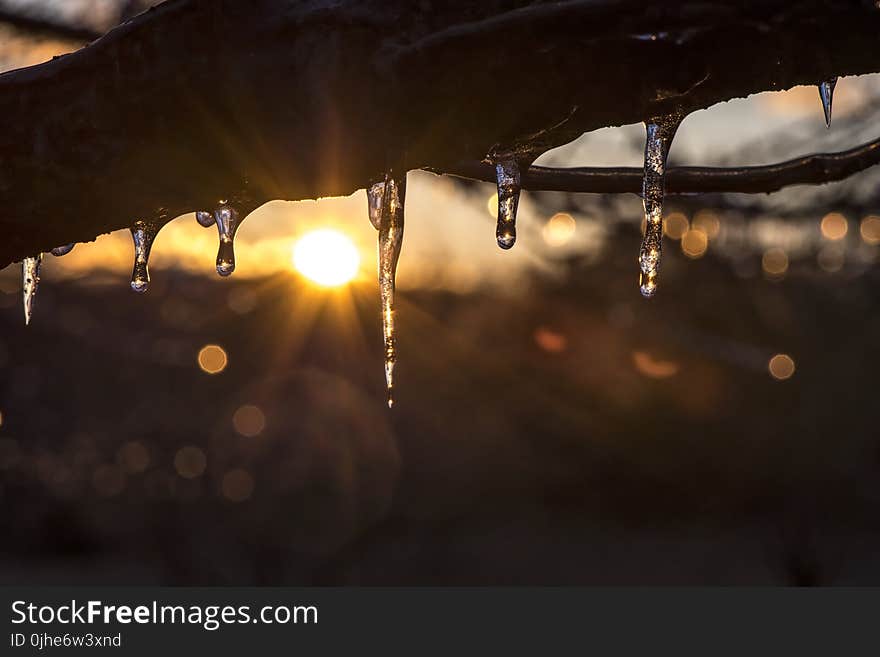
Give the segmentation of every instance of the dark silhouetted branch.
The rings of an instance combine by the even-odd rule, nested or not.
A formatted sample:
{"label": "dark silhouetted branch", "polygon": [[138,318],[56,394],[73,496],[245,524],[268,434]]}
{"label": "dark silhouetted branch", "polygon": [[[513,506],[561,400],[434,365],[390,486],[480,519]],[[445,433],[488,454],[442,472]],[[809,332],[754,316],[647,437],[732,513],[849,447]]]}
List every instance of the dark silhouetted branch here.
{"label": "dark silhouetted branch", "polygon": [[[632,0],[454,0],[430,4],[388,0],[169,0],[67,57],[0,76],[0,208],[0,265],[69,242],[88,240],[144,217],[164,221],[198,209],[210,209],[221,199],[246,197],[249,209],[272,199],[294,200],[351,194],[389,170],[430,169],[486,178],[484,169],[463,172],[456,163],[482,161],[493,149],[514,150],[526,161],[597,128],[632,123],[673,111],[690,112],[728,99],[849,75],[880,71],[880,9],[864,0],[667,0],[661,3]],[[856,169],[856,158],[837,163],[818,155],[794,164],[736,170],[679,169],[669,179],[670,191],[767,191],[796,182],[820,182]],[[601,192],[638,190],[639,170],[548,172],[536,167],[525,178],[526,187]],[[862,159],[866,167],[875,162],[873,150]]]}

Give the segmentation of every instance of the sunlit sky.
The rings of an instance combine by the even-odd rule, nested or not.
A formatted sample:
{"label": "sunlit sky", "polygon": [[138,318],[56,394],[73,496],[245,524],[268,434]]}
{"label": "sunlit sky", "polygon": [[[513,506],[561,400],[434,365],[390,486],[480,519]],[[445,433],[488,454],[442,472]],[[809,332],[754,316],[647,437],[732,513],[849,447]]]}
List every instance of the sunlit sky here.
{"label": "sunlit sky", "polygon": [[[549,267],[549,256],[602,249],[608,217],[575,214],[574,230],[565,222],[546,227],[558,210],[524,192],[519,211],[517,245],[505,253],[494,244],[494,186],[486,183],[467,188],[448,179],[421,172],[410,172],[406,204],[406,232],[398,279],[400,288],[437,287],[466,292],[481,284],[503,283],[510,289],[531,270]],[[816,87],[800,87],[784,92],[762,94],[717,105],[689,116],[679,131],[671,155],[672,164],[761,164],[820,150],[838,150],[864,141],[867,136],[847,127],[850,119],[880,94],[880,75],[841,78],[835,93],[833,130],[826,130]],[[345,234],[354,244],[360,256],[356,280],[369,280],[375,276],[376,234],[367,219],[367,197],[362,189],[348,197],[299,202],[272,201],[246,218],[236,238],[237,277],[246,278],[294,272],[292,249],[303,236],[318,229],[332,229]],[[125,229],[79,246],[66,258],[46,258],[43,269],[44,281],[59,277],[106,282],[108,278],[123,280],[131,274],[133,248],[129,233]],[[174,220],[159,233],[152,251],[151,268],[154,278],[170,267],[216,277],[214,268],[217,246],[217,230],[201,228],[190,214]],[[607,165],[640,166],[644,134],[641,124],[595,131],[568,145],[545,154],[537,163],[571,166]],[[59,44],[48,43],[35,50],[22,49],[21,60],[6,54],[6,66],[24,65],[50,56]],[[628,194],[620,199],[620,214],[636,223],[642,219],[640,199]],[[773,136],[788,132],[796,134],[802,147],[792,153],[773,148]],[[19,271],[15,265],[2,272],[3,287],[11,286]]]}

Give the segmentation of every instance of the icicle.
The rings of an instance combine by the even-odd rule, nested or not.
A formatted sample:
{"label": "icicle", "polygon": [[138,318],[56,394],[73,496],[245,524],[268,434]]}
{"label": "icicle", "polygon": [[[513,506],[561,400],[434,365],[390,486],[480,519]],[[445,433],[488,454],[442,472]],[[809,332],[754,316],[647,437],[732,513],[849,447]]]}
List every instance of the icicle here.
{"label": "icicle", "polygon": [[197,222],[203,227],[207,228],[215,225],[215,217],[209,212],[199,211],[195,213]]}
{"label": "icicle", "polygon": [[40,271],[42,260],[42,252],[36,256],[27,258],[22,261],[22,284],[24,315],[26,325],[29,325],[32,317],[34,301],[40,281]]}
{"label": "icicle", "polygon": [[497,187],[498,206],[496,232],[496,239],[499,246],[503,249],[510,249],[516,241],[516,218],[521,188],[521,180],[519,166],[514,156],[507,155],[495,160]]}
{"label": "icicle", "polygon": [[367,190],[368,204],[368,214],[370,222],[376,230],[380,230],[383,207],[383,203],[385,188],[385,181],[380,181],[370,186]]}
{"label": "icicle", "polygon": [[643,296],[651,297],[656,293],[663,231],[662,216],[662,208],[665,192],[665,169],[668,152],[677,129],[683,117],[675,114],[646,121],[646,140],[644,173],[642,194],[646,221],[645,233],[639,254],[640,276],[640,290]]}
{"label": "icicle", "polygon": [[826,127],[830,127],[832,111],[833,94],[838,78],[834,77],[826,81],[821,82],[818,86],[819,93],[823,108],[826,125]]}
{"label": "icicle", "polygon": [[216,264],[218,274],[225,277],[231,275],[235,269],[234,239],[240,223],[238,211],[225,201],[221,201],[214,214],[220,240]]}
{"label": "icicle", "polygon": [[133,291],[140,293],[146,292],[150,281],[148,263],[153,243],[160,226],[154,222],[138,220],[130,229],[132,235],[135,251],[134,265],[131,280],[131,287]]}
{"label": "icicle", "polygon": [[61,257],[66,255],[72,251],[76,245],[76,243],[72,243],[54,248],[49,252],[56,257]]}
{"label": "icicle", "polygon": [[383,330],[385,375],[387,392],[387,401],[389,408],[393,406],[394,368],[396,361],[396,343],[395,312],[394,303],[396,270],[403,240],[406,181],[405,175],[399,178],[388,172],[383,185],[383,190],[378,243],[379,261],[378,272]]}

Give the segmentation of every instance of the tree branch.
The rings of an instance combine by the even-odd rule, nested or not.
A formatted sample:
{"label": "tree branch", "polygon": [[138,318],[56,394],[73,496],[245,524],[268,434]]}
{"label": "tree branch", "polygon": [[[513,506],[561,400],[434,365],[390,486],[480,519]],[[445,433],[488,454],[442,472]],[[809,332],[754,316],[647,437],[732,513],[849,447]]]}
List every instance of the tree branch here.
{"label": "tree branch", "polygon": [[88,28],[70,25],[54,21],[38,16],[34,16],[0,9],[0,23],[8,24],[23,32],[32,34],[37,36],[48,37],[83,43],[99,39],[101,34]]}
{"label": "tree branch", "polygon": [[[525,160],[603,126],[633,123],[674,110],[692,111],[735,97],[848,75],[880,71],[880,12],[873,2],[858,0],[668,0],[660,4],[629,0],[450,0],[430,5],[394,0],[171,0],[115,29],[82,50],[51,62],[0,76],[0,209],[0,265],[70,242],[88,240],[142,218],[168,220],[190,211],[212,208],[221,198],[247,197],[249,209],[272,199],[295,200],[347,194],[366,186],[390,167],[462,172],[455,163],[480,161],[494,148],[518,150]],[[769,177],[790,175],[788,170],[733,172],[691,169],[673,174],[669,189],[740,191],[750,185],[770,187]],[[566,181],[592,191],[638,190],[637,171],[603,172],[566,172]],[[559,186],[562,174],[533,169],[526,178],[527,186]],[[834,163],[817,160],[800,168],[829,166]]]}
{"label": "tree branch", "polygon": [[[667,172],[667,194],[724,193],[771,193],[789,186],[802,184],[817,185],[841,180],[880,163],[880,138],[842,152],[812,154],[769,165],[725,168],[721,167],[670,167]],[[522,188],[532,191],[556,191],[578,193],[641,193],[643,169],[633,167],[594,167],[560,168],[532,166],[523,174]],[[487,182],[495,182],[494,166],[483,163],[462,164],[450,170],[427,169],[431,172]]]}

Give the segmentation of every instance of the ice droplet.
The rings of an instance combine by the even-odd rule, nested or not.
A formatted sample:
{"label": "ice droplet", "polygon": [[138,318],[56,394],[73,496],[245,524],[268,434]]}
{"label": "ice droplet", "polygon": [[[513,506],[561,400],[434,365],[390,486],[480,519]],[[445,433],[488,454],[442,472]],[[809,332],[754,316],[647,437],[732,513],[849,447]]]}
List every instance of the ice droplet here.
{"label": "ice droplet", "polygon": [[35,298],[40,281],[40,272],[42,260],[42,252],[36,256],[27,258],[22,261],[22,283],[24,315],[26,325],[29,325],[32,317],[33,309]]}
{"label": "ice droplet", "polygon": [[220,239],[216,264],[218,274],[225,277],[229,276],[235,271],[234,239],[240,224],[238,211],[226,202],[222,202],[215,211],[214,216]]}
{"label": "ice droplet", "polygon": [[140,293],[146,292],[150,281],[148,263],[152,246],[160,227],[156,222],[138,220],[130,229],[132,236],[135,250],[134,265],[131,280],[131,287],[133,291]]}
{"label": "ice droplet", "polygon": [[645,235],[642,242],[639,255],[640,275],[640,290],[643,296],[650,298],[656,293],[661,251],[663,229],[662,218],[662,209],[665,192],[665,167],[670,146],[683,117],[679,113],[646,121],[646,139],[644,173],[642,194],[646,221]]}
{"label": "ice droplet", "polygon": [[832,113],[833,94],[838,78],[834,77],[826,81],[821,82],[818,86],[819,93],[823,108],[826,126],[830,128]]}
{"label": "ice droplet", "polygon": [[393,407],[394,373],[397,337],[395,323],[395,286],[396,270],[402,246],[404,225],[404,210],[406,186],[406,174],[398,178],[390,171],[385,178],[379,225],[378,250],[379,257],[378,270],[384,345],[384,362],[388,407]]}
{"label": "ice droplet", "polygon": [[498,205],[496,232],[496,239],[499,247],[506,250],[512,248],[516,240],[516,218],[521,188],[521,179],[519,166],[515,158],[511,155],[495,158]]}
{"label": "ice droplet", "polygon": [[385,180],[374,183],[367,189],[368,205],[368,214],[370,222],[376,230],[380,230],[382,212],[382,208],[385,189]]}
{"label": "ice droplet", "polygon": [[72,251],[76,245],[76,243],[72,243],[66,245],[60,246],[52,249],[50,252],[53,256],[57,257],[61,257],[66,255]]}
{"label": "ice droplet", "polygon": [[195,213],[197,222],[203,227],[207,228],[211,227],[215,225],[215,220],[213,215],[209,212],[202,211],[198,211]]}

